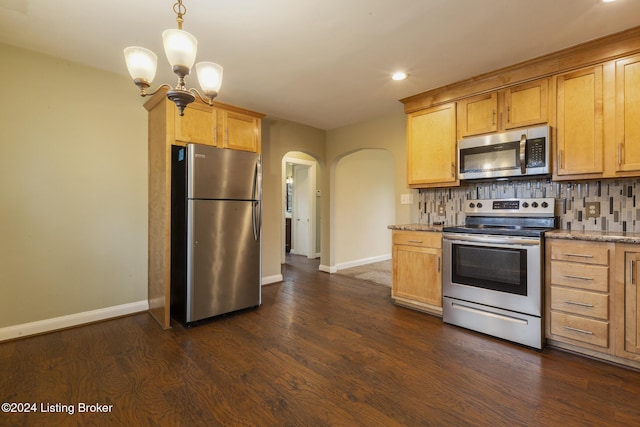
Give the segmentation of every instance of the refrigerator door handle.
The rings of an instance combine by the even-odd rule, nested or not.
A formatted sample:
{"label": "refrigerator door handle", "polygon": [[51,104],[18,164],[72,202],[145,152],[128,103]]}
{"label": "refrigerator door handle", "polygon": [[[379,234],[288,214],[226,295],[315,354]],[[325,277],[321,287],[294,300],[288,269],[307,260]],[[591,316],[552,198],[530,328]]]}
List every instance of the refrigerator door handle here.
{"label": "refrigerator door handle", "polygon": [[260,240],[260,229],[262,225],[262,214],[260,206],[260,201],[254,199],[253,204],[253,238],[256,240]]}
{"label": "refrigerator door handle", "polygon": [[262,223],[261,214],[261,209],[262,187],[261,183],[262,179],[261,163],[261,159],[258,158],[255,166],[254,173],[253,194],[254,202],[252,218],[254,235],[254,239],[257,241],[260,237],[261,221]]}

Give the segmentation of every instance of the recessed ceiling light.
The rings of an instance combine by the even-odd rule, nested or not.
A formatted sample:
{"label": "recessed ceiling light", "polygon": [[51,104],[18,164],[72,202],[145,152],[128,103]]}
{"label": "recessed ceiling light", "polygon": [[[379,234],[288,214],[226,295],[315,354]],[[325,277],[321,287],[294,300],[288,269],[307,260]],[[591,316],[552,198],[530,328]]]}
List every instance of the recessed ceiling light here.
{"label": "recessed ceiling light", "polygon": [[601,2],[606,3],[614,2],[617,0],[601,0]]}
{"label": "recessed ceiling light", "polygon": [[393,80],[398,81],[406,79],[408,76],[408,74],[404,72],[400,71],[393,73],[392,78]]}

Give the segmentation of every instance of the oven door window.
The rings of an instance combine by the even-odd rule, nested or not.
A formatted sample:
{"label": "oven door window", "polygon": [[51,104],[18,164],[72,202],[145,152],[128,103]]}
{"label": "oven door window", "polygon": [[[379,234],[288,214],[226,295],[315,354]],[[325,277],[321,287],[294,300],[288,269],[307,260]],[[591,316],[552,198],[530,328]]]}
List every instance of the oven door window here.
{"label": "oven door window", "polygon": [[452,283],[465,285],[526,296],[527,292],[527,249],[515,249],[509,248],[452,244]]}

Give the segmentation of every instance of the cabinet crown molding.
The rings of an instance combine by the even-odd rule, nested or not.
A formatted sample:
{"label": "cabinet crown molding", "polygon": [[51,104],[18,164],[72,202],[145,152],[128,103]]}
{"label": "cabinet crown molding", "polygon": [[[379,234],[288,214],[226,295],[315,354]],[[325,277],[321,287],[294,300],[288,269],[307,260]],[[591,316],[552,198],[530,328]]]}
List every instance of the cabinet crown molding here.
{"label": "cabinet crown molding", "polygon": [[502,89],[533,80],[612,60],[640,52],[640,26],[593,40],[500,69],[404,98],[399,100],[404,104],[404,111],[408,114],[419,110],[454,101],[467,97]]}

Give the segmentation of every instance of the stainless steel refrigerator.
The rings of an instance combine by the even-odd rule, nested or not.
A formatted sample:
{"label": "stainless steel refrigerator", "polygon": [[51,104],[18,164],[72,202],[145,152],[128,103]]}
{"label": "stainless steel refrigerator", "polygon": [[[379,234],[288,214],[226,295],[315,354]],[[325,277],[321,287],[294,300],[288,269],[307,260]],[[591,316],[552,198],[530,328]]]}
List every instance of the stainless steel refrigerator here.
{"label": "stainless steel refrigerator", "polygon": [[172,146],[171,201],[171,313],[173,318],[186,325],[191,325],[197,321],[247,308],[259,306],[261,301],[261,159],[259,154],[219,148],[197,144],[189,144],[185,147]]}

